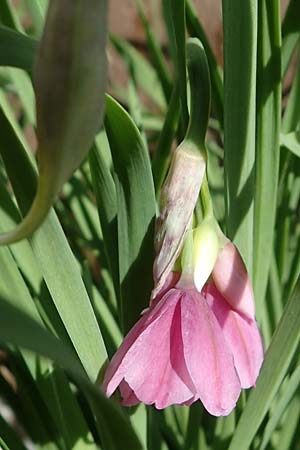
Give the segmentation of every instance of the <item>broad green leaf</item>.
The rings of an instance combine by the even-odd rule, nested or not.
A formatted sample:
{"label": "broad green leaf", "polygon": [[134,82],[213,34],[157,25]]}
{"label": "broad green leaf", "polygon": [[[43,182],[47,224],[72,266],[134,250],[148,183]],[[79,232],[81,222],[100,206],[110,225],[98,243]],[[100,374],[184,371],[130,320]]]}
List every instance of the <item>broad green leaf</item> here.
{"label": "broad green leaf", "polygon": [[[44,224],[31,241],[32,248],[54,303],[77,353],[86,371],[92,380],[96,379],[101,366],[106,358],[106,353],[98,325],[82,280],[78,265],[72,253],[54,212],[52,211]],[[0,151],[20,207],[23,213],[28,209],[35,191],[36,181],[36,175],[22,144],[16,135],[4,112],[0,108],[0,125],[2,136],[0,143]]]}
{"label": "broad green leaf", "polygon": [[295,289],[284,310],[281,320],[276,329],[269,347],[255,388],[251,392],[237,426],[228,450],[248,450],[251,443],[271,404],[286,373],[297,348],[300,337],[300,280],[298,279]]}
{"label": "broad green leaf", "polygon": [[30,75],[32,71],[34,58],[38,43],[33,39],[21,33],[7,27],[0,26],[0,66],[10,66],[22,69],[27,71]]}
{"label": "broad green leaf", "polygon": [[34,321],[26,315],[7,303],[7,302],[0,297],[0,341],[10,343],[25,348],[54,360],[62,367],[69,371],[84,391],[92,405],[100,427],[103,450],[120,450],[125,442],[131,450],[140,450],[141,446],[126,417],[117,404],[111,400],[107,399],[95,385],[91,384],[82,372],[77,360],[63,343],[44,330]]}
{"label": "broad green leaf", "polygon": [[107,97],[105,125],[113,159],[117,197],[117,209],[119,260],[119,271],[121,291],[121,312],[124,331],[128,331],[148,303],[152,286],[153,243],[154,235],[155,201],[154,189],[149,158],[139,131],[126,111],[111,97]]}
{"label": "broad green leaf", "polygon": [[257,1],[253,0],[236,1],[228,0],[223,0],[224,63],[224,154],[226,217],[226,225],[228,237],[235,242],[241,253],[251,277],[252,271],[253,245],[253,211],[255,144],[255,124],[256,68],[257,46]]}
{"label": "broad green leaf", "polygon": [[280,136],[280,145],[286,148],[292,152],[295,156],[300,157],[300,131],[296,131],[287,134],[281,133]]}
{"label": "broad green leaf", "polygon": [[257,62],[257,83],[258,89],[256,103],[257,107],[255,181],[254,235],[253,276],[255,296],[258,302],[262,301],[265,295],[270,267],[272,251],[273,232],[275,227],[275,222],[279,165],[279,137],[281,121],[281,67],[280,50],[281,42],[280,19],[280,3],[276,0],[271,3],[264,0],[259,3],[258,45]]}
{"label": "broad green leaf", "polygon": [[82,0],[52,0],[47,15],[47,19],[36,62],[35,77],[35,90],[36,94],[39,177],[36,196],[29,212],[17,228],[0,237],[0,243],[7,244],[31,235],[39,226],[47,215],[52,204],[62,185],[77,167],[87,153],[101,122],[102,118],[106,71],[105,47],[106,43],[106,1],[94,0],[87,3]]}

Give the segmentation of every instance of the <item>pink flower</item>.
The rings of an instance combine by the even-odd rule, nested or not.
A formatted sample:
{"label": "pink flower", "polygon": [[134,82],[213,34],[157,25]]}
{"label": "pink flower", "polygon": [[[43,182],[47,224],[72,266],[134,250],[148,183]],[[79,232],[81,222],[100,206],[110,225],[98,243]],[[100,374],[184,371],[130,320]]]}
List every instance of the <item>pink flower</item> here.
{"label": "pink flower", "polygon": [[[175,404],[188,405],[199,399],[210,414],[218,416],[229,414],[235,406],[241,390],[255,385],[263,357],[261,338],[255,321],[253,295],[245,267],[234,245],[229,243],[219,255],[213,271],[213,281],[206,284],[200,294],[196,289],[192,280],[183,275],[177,283],[178,275],[172,274],[160,294],[155,298],[150,307],[126,336],[121,346],[112,359],[105,374],[103,386],[106,396],[111,396],[119,386],[124,405],[129,406],[141,402],[154,405],[159,409]],[[236,273],[230,275],[230,269],[235,269]]]}

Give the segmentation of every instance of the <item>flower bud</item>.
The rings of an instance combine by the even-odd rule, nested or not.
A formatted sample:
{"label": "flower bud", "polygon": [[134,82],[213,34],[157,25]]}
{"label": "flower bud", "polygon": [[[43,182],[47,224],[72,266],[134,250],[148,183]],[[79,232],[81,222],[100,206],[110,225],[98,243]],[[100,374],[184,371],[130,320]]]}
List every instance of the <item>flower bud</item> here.
{"label": "flower bud", "polygon": [[192,215],[196,204],[204,174],[205,168],[205,160],[202,154],[195,148],[193,144],[186,141],[178,147],[174,153],[170,169],[161,194],[161,211],[156,223],[155,244],[156,257],[154,262],[153,271],[155,286],[152,296],[156,295],[164,284],[182,248],[185,235],[188,227],[192,219]]}

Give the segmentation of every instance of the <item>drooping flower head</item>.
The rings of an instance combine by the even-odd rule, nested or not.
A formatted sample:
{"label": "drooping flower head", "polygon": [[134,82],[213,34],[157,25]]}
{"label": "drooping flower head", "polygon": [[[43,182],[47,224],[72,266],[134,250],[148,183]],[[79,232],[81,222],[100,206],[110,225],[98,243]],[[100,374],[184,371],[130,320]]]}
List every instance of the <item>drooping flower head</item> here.
{"label": "drooping flower head", "polygon": [[[212,271],[212,279],[198,292],[194,282],[194,273],[184,269],[181,274],[173,273],[169,274],[164,287],[148,309],[126,337],[109,365],[104,381],[104,391],[110,396],[119,385],[124,405],[130,406],[139,402],[153,404],[159,409],[175,404],[188,405],[198,400],[202,402],[208,412],[217,416],[229,414],[235,406],[241,390],[255,385],[263,357],[262,343],[254,315],[253,295],[245,267],[234,244],[228,242],[217,258]],[[204,250],[209,250],[205,242]],[[231,269],[237,272],[230,275]],[[221,270],[225,264],[226,271]],[[235,284],[238,277],[239,283]]]}

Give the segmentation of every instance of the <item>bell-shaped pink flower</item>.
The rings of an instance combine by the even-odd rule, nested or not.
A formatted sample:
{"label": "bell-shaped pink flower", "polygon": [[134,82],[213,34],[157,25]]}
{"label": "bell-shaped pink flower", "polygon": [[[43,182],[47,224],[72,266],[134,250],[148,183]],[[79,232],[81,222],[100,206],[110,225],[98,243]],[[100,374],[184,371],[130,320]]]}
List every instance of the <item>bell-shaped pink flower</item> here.
{"label": "bell-shaped pink flower", "polygon": [[[119,386],[124,405],[129,406],[141,402],[154,405],[159,409],[174,404],[188,405],[199,399],[210,413],[217,416],[229,414],[235,406],[242,387],[254,386],[263,357],[261,340],[255,320],[232,308],[232,304],[225,299],[212,282],[206,285],[201,293],[197,291],[192,280],[182,276],[178,283],[175,275],[169,277],[163,290],[125,338],[121,346],[112,359],[106,372],[103,385],[105,393],[110,396]],[[253,297],[248,297],[248,302],[253,302]]]}

